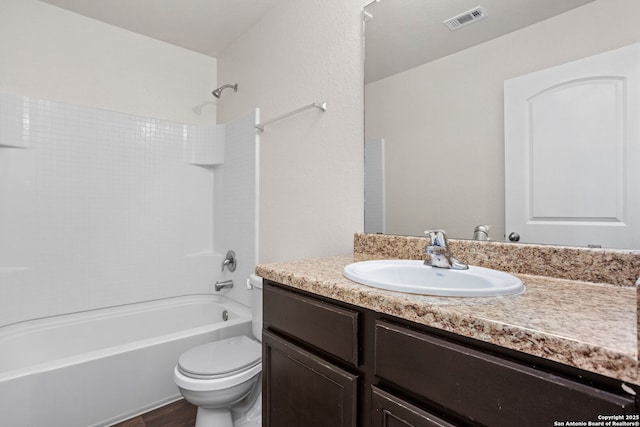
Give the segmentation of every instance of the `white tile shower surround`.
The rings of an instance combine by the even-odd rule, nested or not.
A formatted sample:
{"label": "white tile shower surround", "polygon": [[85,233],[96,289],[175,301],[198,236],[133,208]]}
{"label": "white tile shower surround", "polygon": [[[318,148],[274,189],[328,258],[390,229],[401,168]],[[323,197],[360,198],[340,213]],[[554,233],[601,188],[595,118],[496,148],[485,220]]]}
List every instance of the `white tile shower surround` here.
{"label": "white tile shower surround", "polygon": [[[232,248],[243,253],[245,266],[254,264],[255,160],[255,112],[226,125],[198,126],[8,94],[0,94],[0,326],[34,318],[190,293],[211,292],[212,282],[220,278],[221,253]],[[213,191],[217,180],[225,181],[220,197]],[[237,220],[242,223],[225,228],[220,222]],[[222,238],[220,244],[214,237],[214,222]],[[225,144],[230,147],[225,157]]]}
{"label": "white tile shower surround", "polygon": [[215,247],[222,254],[231,249],[235,251],[238,263],[235,272],[231,273],[226,270],[222,273],[222,280],[233,279],[236,288],[231,290],[231,297],[246,305],[251,306],[251,293],[246,290],[245,283],[250,274],[254,273],[257,256],[257,230],[256,199],[258,190],[257,177],[257,136],[254,126],[256,122],[256,115],[253,111],[225,125],[225,137],[224,162],[215,168],[215,177],[213,194],[215,195],[213,228]]}

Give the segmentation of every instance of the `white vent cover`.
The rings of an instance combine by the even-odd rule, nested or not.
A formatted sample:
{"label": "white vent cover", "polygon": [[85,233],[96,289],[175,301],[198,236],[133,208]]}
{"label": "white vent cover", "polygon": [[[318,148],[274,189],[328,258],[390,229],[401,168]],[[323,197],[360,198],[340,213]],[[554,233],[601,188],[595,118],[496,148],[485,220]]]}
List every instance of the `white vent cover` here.
{"label": "white vent cover", "polygon": [[478,7],[472,9],[454,17],[444,21],[443,23],[451,30],[455,30],[464,26],[478,21],[488,16],[482,7],[478,6]]}

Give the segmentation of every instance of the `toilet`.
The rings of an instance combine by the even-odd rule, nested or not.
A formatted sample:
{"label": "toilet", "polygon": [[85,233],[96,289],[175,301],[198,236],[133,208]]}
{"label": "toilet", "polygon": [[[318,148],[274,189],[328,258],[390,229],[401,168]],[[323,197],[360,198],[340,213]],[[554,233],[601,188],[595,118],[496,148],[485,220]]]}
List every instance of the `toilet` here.
{"label": "toilet", "polygon": [[195,427],[210,427],[257,426],[261,425],[261,369],[262,291],[262,278],[252,274],[249,279],[252,290],[252,332],[255,337],[241,336],[233,337],[209,343],[192,348],[181,355],[174,369],[174,380],[185,400],[198,407]]}

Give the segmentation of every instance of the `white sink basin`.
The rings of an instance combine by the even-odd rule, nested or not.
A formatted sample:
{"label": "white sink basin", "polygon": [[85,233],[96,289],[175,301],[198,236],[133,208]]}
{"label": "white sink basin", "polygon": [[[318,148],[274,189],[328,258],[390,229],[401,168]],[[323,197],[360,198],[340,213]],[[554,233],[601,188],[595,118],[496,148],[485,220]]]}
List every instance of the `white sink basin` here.
{"label": "white sink basin", "polygon": [[469,266],[469,270],[456,270],[433,267],[424,265],[423,261],[407,260],[376,260],[359,262],[347,265],[343,271],[345,277],[361,284],[387,290],[417,294],[441,296],[470,297],[476,297],[499,296],[517,294],[523,292],[525,288],[521,280],[507,273],[481,267]]}

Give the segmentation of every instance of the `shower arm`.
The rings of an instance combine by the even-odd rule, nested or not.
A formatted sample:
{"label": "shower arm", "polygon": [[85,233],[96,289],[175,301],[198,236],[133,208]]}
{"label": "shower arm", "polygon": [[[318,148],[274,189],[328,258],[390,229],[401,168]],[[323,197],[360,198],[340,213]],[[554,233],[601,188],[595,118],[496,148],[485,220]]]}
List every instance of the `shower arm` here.
{"label": "shower arm", "polygon": [[238,85],[237,83],[235,84],[226,84],[212,91],[212,95],[217,98],[220,98],[222,91],[227,88],[233,88],[236,93],[238,89]]}

